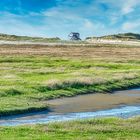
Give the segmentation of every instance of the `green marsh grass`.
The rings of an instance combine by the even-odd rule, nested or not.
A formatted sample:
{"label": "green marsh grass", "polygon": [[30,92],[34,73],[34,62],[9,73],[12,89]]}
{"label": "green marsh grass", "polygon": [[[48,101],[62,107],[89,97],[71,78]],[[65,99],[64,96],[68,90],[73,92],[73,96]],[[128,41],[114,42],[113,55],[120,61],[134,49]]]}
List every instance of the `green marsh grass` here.
{"label": "green marsh grass", "polygon": [[[119,90],[131,88],[140,86],[140,48],[110,47],[101,47],[103,48],[83,46],[79,47],[67,47],[63,46],[63,47],[34,46],[26,47],[28,46],[13,46],[13,48],[5,46],[0,48],[2,49],[0,60],[0,116],[27,112],[37,110],[48,109],[47,99],[59,98],[63,96],[68,96],[66,97],[82,94],[101,92],[107,93],[115,90]],[[42,56],[42,52],[44,53]]]}
{"label": "green marsh grass", "polygon": [[126,120],[115,118],[111,118],[91,119],[87,120],[71,121],[65,122],[53,123],[45,125],[30,125],[26,126],[10,127],[0,127],[0,139],[3,140],[14,140],[30,140],[28,139],[37,140],[64,140],[64,139],[69,140],[115,140],[139,140],[140,136],[140,128],[139,124],[140,122],[140,118],[138,117],[139,118],[134,118]]}

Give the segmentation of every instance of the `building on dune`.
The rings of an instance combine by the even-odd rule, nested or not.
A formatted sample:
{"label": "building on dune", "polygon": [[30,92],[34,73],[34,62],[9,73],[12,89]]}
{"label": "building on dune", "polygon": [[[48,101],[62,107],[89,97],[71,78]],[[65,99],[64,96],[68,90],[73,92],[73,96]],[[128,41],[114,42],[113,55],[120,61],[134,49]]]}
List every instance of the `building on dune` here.
{"label": "building on dune", "polygon": [[81,40],[80,37],[80,33],[75,32],[71,32],[68,36],[70,39],[71,40]]}

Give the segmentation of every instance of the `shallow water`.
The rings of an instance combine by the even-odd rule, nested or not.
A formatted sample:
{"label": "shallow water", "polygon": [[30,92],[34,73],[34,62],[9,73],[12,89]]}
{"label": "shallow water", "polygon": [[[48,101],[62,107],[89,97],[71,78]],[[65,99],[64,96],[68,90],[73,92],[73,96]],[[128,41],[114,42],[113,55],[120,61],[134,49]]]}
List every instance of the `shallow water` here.
{"label": "shallow water", "polygon": [[49,102],[52,107],[52,112],[47,112],[47,111],[35,113],[20,115],[5,117],[0,119],[0,126],[13,126],[29,124],[46,124],[52,122],[64,121],[81,119],[92,118],[101,117],[116,116],[114,117],[129,118],[135,116],[140,115],[140,87],[139,89],[135,89],[122,91],[115,92],[114,94],[93,94],[85,95],[69,98],[65,98],[53,100],[49,101]]}
{"label": "shallow water", "polygon": [[140,106],[126,106],[124,107],[118,108],[106,110],[93,112],[87,112],[73,113],[69,113],[58,115],[60,114],[52,115],[47,115],[47,112],[45,115],[45,113],[32,118],[33,117],[27,118],[29,117],[20,117],[3,120],[0,121],[0,126],[13,126],[29,124],[46,124],[52,122],[67,121],[71,120],[84,119],[91,118],[104,117],[114,116],[124,118],[129,118],[135,116],[140,115]]}

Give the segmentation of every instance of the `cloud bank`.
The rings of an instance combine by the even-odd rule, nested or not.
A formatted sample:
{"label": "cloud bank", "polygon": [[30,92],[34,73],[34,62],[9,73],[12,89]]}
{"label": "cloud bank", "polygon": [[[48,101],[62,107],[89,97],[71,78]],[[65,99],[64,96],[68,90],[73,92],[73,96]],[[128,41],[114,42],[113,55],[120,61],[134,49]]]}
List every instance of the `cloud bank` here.
{"label": "cloud bank", "polygon": [[15,0],[14,5],[11,3],[5,3],[10,0],[2,0],[0,3],[0,32],[4,33],[22,35],[54,37],[58,36],[62,38],[67,39],[67,35],[72,31],[80,32],[83,38],[89,36],[98,36],[107,34],[111,34],[123,32],[131,32],[140,33],[140,26],[139,22],[140,16],[140,0],[119,0],[115,1],[111,0],[56,0],[26,0]]}

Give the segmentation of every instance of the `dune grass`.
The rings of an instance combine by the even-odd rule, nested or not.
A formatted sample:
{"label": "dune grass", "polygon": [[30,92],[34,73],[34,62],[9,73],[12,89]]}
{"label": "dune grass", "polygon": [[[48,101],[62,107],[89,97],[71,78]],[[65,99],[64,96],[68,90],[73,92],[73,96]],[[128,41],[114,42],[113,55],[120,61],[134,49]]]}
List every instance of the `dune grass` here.
{"label": "dune grass", "polygon": [[122,47],[115,48],[101,47],[103,48],[87,47],[65,47],[29,46],[31,47],[23,46],[17,46],[11,47],[4,46],[1,52],[0,61],[0,116],[12,114],[22,113],[26,112],[39,110],[43,110],[48,108],[47,100],[64,96],[74,96],[80,94],[92,93],[99,92],[111,92],[115,90],[128,89],[126,88],[139,87],[140,85],[140,54],[139,56],[140,48],[120,48]]}
{"label": "dune grass", "polygon": [[130,33],[123,33],[121,34],[107,35],[106,36],[96,37],[89,37],[85,39],[106,39],[111,40],[109,39],[120,40],[125,40],[129,41],[127,40],[135,41],[133,40],[138,41],[140,40],[140,34]]}
{"label": "dune grass", "polygon": [[4,34],[0,34],[0,40],[11,41],[31,41],[46,42],[55,42],[60,41],[60,38],[56,37],[57,38],[50,38],[36,37],[22,36],[12,35]]}
{"label": "dune grass", "polygon": [[33,125],[13,127],[0,127],[0,139],[3,140],[14,140],[30,140],[28,139],[37,140],[81,140],[115,140],[139,140],[140,138],[140,128],[139,124],[140,122],[140,118],[138,117],[139,118],[134,118],[126,120],[115,118],[106,118],[96,119],[84,120],[65,122],[53,123],[45,125]]}

